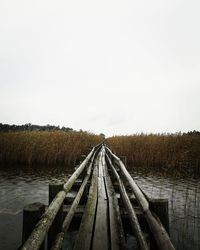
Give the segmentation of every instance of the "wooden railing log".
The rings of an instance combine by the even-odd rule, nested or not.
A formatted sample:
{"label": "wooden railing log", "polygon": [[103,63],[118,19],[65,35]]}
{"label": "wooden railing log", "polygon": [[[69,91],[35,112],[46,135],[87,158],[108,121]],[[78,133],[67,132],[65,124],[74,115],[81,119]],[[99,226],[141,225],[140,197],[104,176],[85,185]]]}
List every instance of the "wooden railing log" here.
{"label": "wooden railing log", "polygon": [[135,196],[144,213],[144,215],[146,219],[150,229],[154,237],[159,248],[159,249],[164,250],[175,250],[175,249],[170,239],[168,234],[163,226],[152,214],[149,208],[149,204],[144,194],[143,193],[134,181],[121,160],[115,155],[112,152],[109,148],[106,148],[109,155],[113,158],[115,163],[120,167],[121,171],[121,173],[132,189]]}
{"label": "wooden railing log", "polygon": [[149,249],[146,241],[141,230],[136,214],[132,205],[130,201],[123,183],[120,178],[111,161],[107,155],[107,161],[109,162],[109,166],[113,172],[113,173],[119,184],[120,196],[121,194],[122,199],[128,213],[131,224],[133,231],[135,234],[139,245],[141,250],[147,250]]}
{"label": "wooden railing log", "polygon": [[109,153],[111,156],[115,161],[115,162],[119,167],[121,171],[122,172],[120,172],[129,184],[131,188],[132,188],[137,200],[139,200],[138,201],[144,212],[148,210],[149,208],[149,204],[144,195],[141,191],[140,189],[130,175],[123,163],[116,155],[112,153],[112,151],[108,148],[106,148]]}
{"label": "wooden railing log", "polygon": [[100,146],[100,145],[95,146],[86,158],[79,167],[72,175],[64,186],[64,191],[60,191],[56,196],[41,219],[37,224],[35,228],[28,239],[27,240],[22,247],[22,250],[35,250],[39,249],[45,237],[55,218],[57,213],[58,213],[59,209],[63,202],[67,193],[69,192],[72,186],[78,177],[84,169],[88,163],[94,153]]}
{"label": "wooden railing log", "polygon": [[[125,242],[125,237],[122,222],[119,206],[117,198],[115,192],[109,173],[106,162],[105,163],[105,171],[106,175],[104,178],[107,191],[109,206],[109,213],[110,233],[110,238],[111,250],[122,250],[126,249]],[[105,157],[104,160],[105,162]]]}
{"label": "wooden railing log", "polygon": [[86,205],[84,213],[82,218],[81,223],[79,230],[79,234],[78,234],[76,239],[74,249],[72,250],[78,250],[83,249],[81,250],[86,250],[90,249],[92,241],[92,237],[96,210],[97,200],[98,192],[97,194],[98,185],[97,181],[98,177],[98,173],[96,164],[95,164],[92,177],[91,184],[89,192],[89,196]]}
{"label": "wooden railing log", "polygon": [[69,211],[66,216],[62,225],[62,231],[58,234],[54,243],[51,249],[54,250],[60,250],[62,247],[63,242],[65,233],[68,229],[75,213],[78,205],[80,202],[81,198],[83,195],[89,179],[91,175],[92,168],[94,160],[96,155],[94,153],[94,155],[90,164],[87,170],[87,173],[83,182],[81,185],[79,190],[71,206]]}

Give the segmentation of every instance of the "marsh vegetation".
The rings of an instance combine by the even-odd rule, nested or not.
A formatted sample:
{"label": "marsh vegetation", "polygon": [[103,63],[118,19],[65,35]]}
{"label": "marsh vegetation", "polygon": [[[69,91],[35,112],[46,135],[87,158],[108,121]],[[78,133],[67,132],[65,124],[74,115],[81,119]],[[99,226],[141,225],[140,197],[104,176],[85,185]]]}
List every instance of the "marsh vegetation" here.
{"label": "marsh vegetation", "polygon": [[174,175],[178,175],[180,174],[194,176],[200,176],[200,137],[199,132],[193,132],[191,133],[183,134],[179,133],[175,134],[169,134],[147,135],[143,134],[127,136],[116,136],[112,137],[107,140],[111,148],[115,151],[117,155],[121,156],[125,156],[127,160],[128,166],[132,166],[130,170],[134,168],[137,169],[141,168],[146,169],[144,168],[155,170],[162,173],[170,173]]}
{"label": "marsh vegetation", "polygon": [[[49,165],[65,165],[73,167],[81,159],[81,155],[85,154],[89,151],[89,147],[93,146],[104,140],[104,136],[81,131],[83,130],[78,131],[68,128],[47,125],[43,126],[27,124],[21,126],[1,124],[0,129],[0,164],[19,164],[30,165],[34,164]],[[150,169],[163,174],[168,173],[175,175],[200,176],[200,132],[192,131],[194,132],[170,134],[139,134],[127,136],[114,136],[106,139],[107,144],[120,156],[125,157],[129,170],[138,169]]]}
{"label": "marsh vegetation", "polygon": [[65,165],[69,166],[74,167],[75,163],[80,160],[81,156],[89,151],[89,147],[93,146],[97,144],[101,141],[100,137],[86,132],[68,131],[69,132],[59,131],[54,131],[50,132],[46,131],[23,131],[25,132],[19,131],[21,132],[0,132],[0,164],[17,164],[30,165],[34,164],[47,165]]}

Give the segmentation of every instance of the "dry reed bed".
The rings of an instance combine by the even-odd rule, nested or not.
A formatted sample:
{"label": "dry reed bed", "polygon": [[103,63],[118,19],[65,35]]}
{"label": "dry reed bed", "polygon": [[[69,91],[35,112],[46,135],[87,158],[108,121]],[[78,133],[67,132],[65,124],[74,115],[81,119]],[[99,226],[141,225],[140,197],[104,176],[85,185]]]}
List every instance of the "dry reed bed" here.
{"label": "dry reed bed", "polygon": [[120,156],[126,156],[128,164],[131,168],[139,168],[139,167],[155,169],[156,170],[166,172],[170,172],[173,174],[182,173],[194,175],[200,175],[200,135],[179,135],[181,134],[173,135],[145,135],[141,135],[123,136],[115,136],[107,139],[108,143],[113,150]]}
{"label": "dry reed bed", "polygon": [[55,165],[69,165],[73,167],[76,161],[81,159],[81,154],[87,153],[90,147],[97,144],[101,141],[100,137],[89,133],[83,132],[68,132],[56,131],[54,132],[16,132],[0,133],[0,164],[26,164],[30,165],[34,164]]}

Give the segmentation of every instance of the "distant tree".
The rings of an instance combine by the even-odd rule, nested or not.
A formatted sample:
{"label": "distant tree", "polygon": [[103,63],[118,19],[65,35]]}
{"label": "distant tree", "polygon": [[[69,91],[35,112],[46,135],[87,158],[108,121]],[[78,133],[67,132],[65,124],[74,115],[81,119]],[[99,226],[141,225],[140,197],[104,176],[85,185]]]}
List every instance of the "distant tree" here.
{"label": "distant tree", "polygon": [[7,132],[28,131],[62,131],[66,132],[70,131],[74,131],[73,129],[68,127],[66,128],[64,127],[60,128],[60,125],[56,126],[48,124],[44,126],[38,125],[34,125],[30,123],[28,123],[21,125],[17,125],[11,124],[13,125],[5,124],[0,123],[0,132]]}

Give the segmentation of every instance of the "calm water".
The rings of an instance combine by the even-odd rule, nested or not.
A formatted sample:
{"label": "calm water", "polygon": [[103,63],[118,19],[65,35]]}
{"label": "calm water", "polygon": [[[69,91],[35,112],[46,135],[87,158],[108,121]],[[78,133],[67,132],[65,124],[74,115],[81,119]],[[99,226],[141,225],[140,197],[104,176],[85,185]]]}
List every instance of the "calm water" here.
{"label": "calm water", "polygon": [[138,172],[136,173],[132,173],[132,175],[140,187],[146,192],[149,197],[154,198],[168,198],[169,202],[170,229],[170,235],[176,249],[185,250],[191,249],[196,250],[200,250],[200,179],[184,178],[173,178],[168,176],[162,177],[161,175],[157,175],[150,173],[144,173]]}
{"label": "calm water", "polygon": [[[54,168],[40,168],[42,167],[20,169],[8,167],[0,170],[0,249],[11,250],[16,249],[20,244],[21,240],[22,218],[22,208],[26,205],[33,202],[40,202],[48,204],[48,184],[53,180],[65,180],[69,173],[68,169]],[[200,182],[197,180],[186,178],[178,178],[174,179],[166,176],[164,177],[149,173],[145,173],[137,172],[132,174],[137,182],[150,197],[164,198],[165,197],[169,198],[170,230],[172,240],[176,248],[182,250],[187,249],[200,250]]]}
{"label": "calm water", "polygon": [[32,168],[28,167],[20,168],[12,167],[0,169],[0,249],[9,250],[13,250],[20,246],[21,242],[22,235],[22,210],[25,205],[35,202],[40,202],[48,205],[48,185],[51,181],[56,180],[60,180],[65,181],[70,172],[66,169],[60,168],[46,168],[38,167]]}

